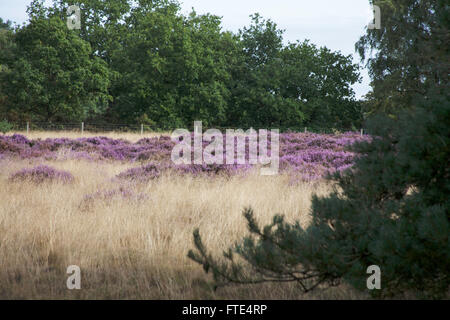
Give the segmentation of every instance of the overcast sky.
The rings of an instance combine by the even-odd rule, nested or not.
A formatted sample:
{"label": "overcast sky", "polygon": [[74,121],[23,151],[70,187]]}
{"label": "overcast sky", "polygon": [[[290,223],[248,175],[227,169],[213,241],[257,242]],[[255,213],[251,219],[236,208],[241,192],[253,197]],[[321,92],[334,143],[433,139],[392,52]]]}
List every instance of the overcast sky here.
{"label": "overcast sky", "polygon": [[[355,62],[359,62],[359,58],[355,53],[354,44],[365,31],[365,27],[372,17],[368,0],[281,0],[277,1],[259,0],[181,0],[183,14],[190,12],[192,7],[200,14],[208,12],[223,17],[223,27],[227,30],[236,31],[244,26],[249,25],[250,21],[249,15],[258,12],[265,18],[269,18],[276,22],[281,29],[285,29],[285,41],[294,42],[298,40],[302,41],[306,39],[319,46],[325,46],[335,51],[341,51],[344,55],[353,54]],[[20,24],[27,20],[26,8],[32,0],[0,0],[0,17],[6,20],[11,20]],[[369,78],[366,70],[362,70],[363,82],[354,86],[357,98],[369,92]],[[47,4],[52,2],[47,0]]]}

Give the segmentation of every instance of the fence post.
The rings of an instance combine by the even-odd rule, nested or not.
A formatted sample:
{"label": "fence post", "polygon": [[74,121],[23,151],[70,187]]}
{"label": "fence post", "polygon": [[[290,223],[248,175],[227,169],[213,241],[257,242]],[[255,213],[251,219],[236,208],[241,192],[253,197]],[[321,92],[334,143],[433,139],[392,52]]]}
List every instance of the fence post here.
{"label": "fence post", "polygon": [[29,133],[29,122],[27,122],[26,126],[27,136]]}
{"label": "fence post", "polygon": [[141,125],[141,135],[143,135],[144,129],[144,127],[142,123]]}
{"label": "fence post", "polygon": [[84,132],[84,122],[82,122],[81,125],[81,134],[85,133]]}
{"label": "fence post", "polygon": [[305,127],[304,132],[307,133],[307,127]]}
{"label": "fence post", "polygon": [[362,128],[361,130],[361,137],[363,137],[363,132],[364,132]]}

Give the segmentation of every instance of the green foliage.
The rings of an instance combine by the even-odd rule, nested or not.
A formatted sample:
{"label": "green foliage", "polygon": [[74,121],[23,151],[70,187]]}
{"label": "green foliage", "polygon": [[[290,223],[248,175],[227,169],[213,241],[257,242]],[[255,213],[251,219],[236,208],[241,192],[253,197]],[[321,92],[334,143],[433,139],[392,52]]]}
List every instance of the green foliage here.
{"label": "green foliage", "polygon": [[30,9],[30,23],[15,32],[13,53],[14,59],[6,60],[7,72],[1,73],[2,87],[7,97],[8,112],[20,114],[24,117],[28,115],[37,120],[57,121],[83,120],[90,113],[101,113],[108,99],[107,90],[109,83],[107,66],[101,59],[91,56],[91,49],[88,43],[84,41],[71,31],[59,17],[50,10],[45,9],[35,4]]}
{"label": "green foliage", "polygon": [[7,121],[6,120],[2,120],[1,122],[0,120],[0,132],[4,134],[5,134],[10,131],[13,127],[12,124],[11,124]]}
{"label": "green foliage", "polygon": [[368,31],[356,44],[356,48],[363,60],[367,58],[367,64],[372,81],[373,90],[368,97],[370,102],[365,111],[370,115],[380,111],[393,115],[398,108],[407,108],[415,104],[417,97],[423,96],[430,88],[437,87],[448,90],[448,64],[450,35],[448,31],[450,21],[448,1],[444,0],[381,0],[377,1],[369,0],[381,8],[381,30],[373,29]]}
{"label": "green foliage", "polygon": [[[42,0],[33,0],[28,9],[30,24],[0,33],[0,44],[4,49],[0,55],[0,114],[11,120],[76,121],[90,121],[114,123],[135,123],[139,118],[154,129],[167,129],[192,126],[193,120],[202,120],[207,127],[277,127],[281,129],[311,127],[344,128],[359,127],[361,122],[361,109],[350,86],[358,80],[358,67],[351,62],[351,58],[313,45],[307,42],[284,45],[281,31],[273,21],[263,19],[257,14],[252,17],[252,24],[236,34],[222,30],[221,18],[210,14],[199,15],[194,11],[187,15],[181,14],[178,2],[169,0],[113,0],[109,1],[89,0],[54,0],[52,8],[45,7]],[[66,9],[73,4],[80,6],[81,30],[68,30]]]}
{"label": "green foliage", "polygon": [[[7,62],[13,61],[14,57],[13,52],[14,43],[13,38],[14,33],[11,21],[4,22],[0,17],[0,78],[8,71]],[[3,118],[7,116],[6,107],[6,99],[7,97],[5,92],[4,83],[0,80],[0,117]]]}
{"label": "green foliage", "polygon": [[114,89],[115,102],[111,110],[122,119],[133,119],[145,114],[160,127],[177,127],[190,125],[195,119],[203,120],[206,125],[224,123],[228,92],[226,82],[229,77],[229,54],[235,44],[231,34],[220,32],[220,19],[211,15],[197,16],[194,11],[188,18],[178,15],[178,7],[149,9],[135,8],[129,18],[127,35],[121,52],[117,51],[114,56],[112,66],[120,75]]}
{"label": "green foliage", "polygon": [[231,102],[229,106],[229,122],[248,127],[275,126],[281,128],[299,129],[305,127],[349,128],[353,125],[359,126],[362,120],[359,106],[355,99],[351,85],[359,80],[358,66],[353,64],[351,56],[344,56],[338,52],[332,52],[326,48],[318,48],[307,41],[294,43],[283,46],[283,32],[270,20],[264,20],[257,14],[252,17],[252,25],[240,31],[242,54],[238,59],[236,66],[232,70]]}

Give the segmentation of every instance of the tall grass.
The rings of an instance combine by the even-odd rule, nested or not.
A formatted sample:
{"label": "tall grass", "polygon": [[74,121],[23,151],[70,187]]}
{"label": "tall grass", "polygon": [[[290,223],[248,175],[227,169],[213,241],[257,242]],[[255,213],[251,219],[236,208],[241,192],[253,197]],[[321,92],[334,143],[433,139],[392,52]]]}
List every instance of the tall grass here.
{"label": "tall grass", "polygon": [[96,136],[104,136],[113,139],[123,139],[128,140],[132,142],[136,142],[144,137],[158,137],[162,135],[169,135],[170,137],[171,132],[144,132],[144,135],[141,135],[140,132],[128,132],[124,133],[112,131],[108,132],[96,133],[87,132],[82,133],[79,131],[71,131],[65,130],[61,131],[59,130],[51,131],[31,130],[27,135],[27,131],[13,131],[8,134],[20,134],[26,136],[30,139],[34,139],[61,138],[69,138],[73,139],[85,137]]}
{"label": "tall grass", "polygon": [[[146,195],[138,199],[116,196],[104,199],[98,196],[86,204],[86,195],[118,187],[120,183],[112,178],[133,164],[117,162],[91,162],[83,160],[55,161],[40,162],[71,173],[75,178],[71,184],[47,183],[36,185],[31,182],[11,182],[8,178],[13,172],[35,164],[36,160],[0,160],[0,299],[30,298],[35,299],[210,299],[294,299],[359,298],[345,287],[303,295],[294,284],[271,284],[229,287],[213,291],[209,284],[210,279],[201,268],[186,257],[188,250],[192,248],[192,230],[200,228],[204,241],[215,254],[220,255],[223,250],[247,233],[246,224],[241,212],[245,206],[252,206],[261,223],[269,223],[274,213],[284,214],[289,221],[299,220],[306,227],[310,221],[309,211],[311,193],[326,194],[331,188],[323,183],[290,185],[288,177],[283,175],[268,177],[252,173],[246,176],[206,178],[174,175],[166,175],[156,180],[134,186],[133,192]],[[81,290],[68,290],[66,286],[68,265],[78,265],[81,269]]]}

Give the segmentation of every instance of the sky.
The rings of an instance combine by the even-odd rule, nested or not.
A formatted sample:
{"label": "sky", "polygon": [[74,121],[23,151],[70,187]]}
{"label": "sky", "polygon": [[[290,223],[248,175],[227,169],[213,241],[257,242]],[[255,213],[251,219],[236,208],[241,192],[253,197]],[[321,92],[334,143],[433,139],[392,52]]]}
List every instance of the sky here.
{"label": "sky", "polygon": [[[284,36],[285,42],[294,42],[298,40],[302,41],[307,39],[318,46],[325,46],[334,51],[338,51],[346,55],[353,54],[355,63],[360,63],[359,57],[355,52],[354,45],[365,32],[365,27],[373,19],[368,0],[274,0],[180,0],[183,13],[187,14],[194,8],[198,14],[211,13],[222,17],[223,29],[236,32],[241,28],[250,24],[250,15],[257,12],[263,17],[273,20],[279,28],[285,30]],[[26,8],[32,0],[0,0],[0,17],[6,20],[11,20],[19,24],[27,21]],[[358,83],[353,86],[357,98],[363,97],[370,89],[369,84],[370,80],[366,68],[360,71],[363,78],[362,83]],[[46,4],[52,1],[47,0]]]}

